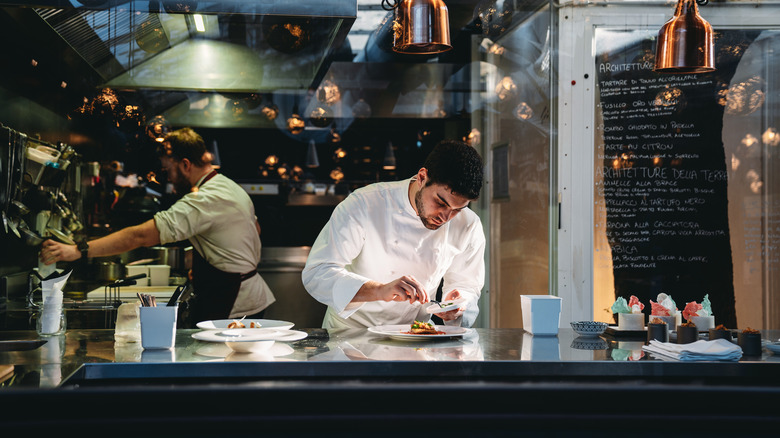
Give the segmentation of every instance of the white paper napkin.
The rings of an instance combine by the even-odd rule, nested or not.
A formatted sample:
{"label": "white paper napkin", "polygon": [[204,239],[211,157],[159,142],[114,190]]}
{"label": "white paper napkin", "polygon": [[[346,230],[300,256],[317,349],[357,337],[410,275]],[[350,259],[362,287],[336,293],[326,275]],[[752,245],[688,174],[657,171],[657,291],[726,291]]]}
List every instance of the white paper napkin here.
{"label": "white paper napkin", "polygon": [[662,359],[678,360],[683,361],[694,361],[739,360],[742,356],[742,348],[725,339],[716,339],[710,341],[700,340],[687,344],[680,344],[651,340],[649,345],[643,346],[643,350],[652,353]]}
{"label": "white paper napkin", "polygon": [[43,304],[43,308],[41,314],[41,333],[47,334],[56,333],[60,330],[60,321],[62,310],[63,292],[63,288],[69,277],[72,272],[72,270],[60,276],[44,279],[41,284]]}

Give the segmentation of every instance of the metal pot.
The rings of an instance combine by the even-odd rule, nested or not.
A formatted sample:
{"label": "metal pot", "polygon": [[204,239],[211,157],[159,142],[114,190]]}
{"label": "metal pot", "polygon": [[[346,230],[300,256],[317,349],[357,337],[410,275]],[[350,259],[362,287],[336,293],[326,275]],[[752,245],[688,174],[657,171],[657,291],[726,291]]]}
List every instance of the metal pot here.
{"label": "metal pot", "polygon": [[111,261],[103,261],[98,263],[97,270],[97,278],[102,281],[107,282],[112,282],[125,277],[125,268],[123,264],[117,262]]}
{"label": "metal pot", "polygon": [[172,270],[182,272],[186,272],[190,270],[192,265],[192,247],[170,246],[171,247],[161,246],[151,247],[152,254],[151,257],[156,259],[157,264],[170,265]]}

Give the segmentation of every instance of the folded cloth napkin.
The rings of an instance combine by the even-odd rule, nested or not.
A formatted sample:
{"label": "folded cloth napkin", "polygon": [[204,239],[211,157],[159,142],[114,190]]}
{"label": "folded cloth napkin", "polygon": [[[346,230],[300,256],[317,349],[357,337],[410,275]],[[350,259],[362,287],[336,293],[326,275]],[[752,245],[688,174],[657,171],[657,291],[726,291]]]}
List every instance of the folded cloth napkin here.
{"label": "folded cloth napkin", "polygon": [[670,360],[691,361],[732,361],[739,360],[742,356],[742,348],[725,339],[716,339],[710,341],[700,340],[687,344],[680,344],[651,340],[649,345],[643,346],[643,350],[652,353],[662,359]]}

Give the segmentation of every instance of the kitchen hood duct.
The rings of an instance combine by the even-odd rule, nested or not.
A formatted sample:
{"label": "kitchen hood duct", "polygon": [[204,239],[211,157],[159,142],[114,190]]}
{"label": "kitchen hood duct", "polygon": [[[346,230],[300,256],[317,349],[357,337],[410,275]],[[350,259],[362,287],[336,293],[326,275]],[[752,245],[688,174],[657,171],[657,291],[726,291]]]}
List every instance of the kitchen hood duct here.
{"label": "kitchen hood duct", "polygon": [[[43,0],[33,11],[104,79],[99,88],[109,87],[121,90],[158,90],[239,93],[249,93],[297,90],[301,92],[317,86],[328,67],[332,56],[348,41],[346,37],[357,16],[357,2],[309,0],[228,0],[216,2],[156,1],[145,2],[117,0],[86,4],[59,0]],[[206,32],[196,31],[192,11],[204,19]],[[0,6],[23,6],[22,2],[7,2],[0,0]]]}
{"label": "kitchen hood duct", "polygon": [[264,88],[263,81],[264,63],[254,51],[247,47],[227,42],[202,39],[194,39],[185,41],[162,52],[158,55],[107,82],[104,86],[121,89],[128,89],[203,90],[221,92],[255,92]]}

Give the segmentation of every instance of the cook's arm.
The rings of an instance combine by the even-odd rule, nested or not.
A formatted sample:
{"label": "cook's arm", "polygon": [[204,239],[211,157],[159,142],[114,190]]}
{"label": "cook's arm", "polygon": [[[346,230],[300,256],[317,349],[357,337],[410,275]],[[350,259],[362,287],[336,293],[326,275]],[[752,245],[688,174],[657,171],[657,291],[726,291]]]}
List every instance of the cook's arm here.
{"label": "cook's arm", "polygon": [[347,317],[360,307],[361,303],[350,304],[358,291],[369,279],[349,271],[345,268],[360,254],[364,240],[364,232],[362,226],[347,212],[355,210],[346,208],[346,204],[353,201],[348,198],[336,207],[330,219],[323,228],[312,246],[302,273],[303,284],[310,295],[318,301],[336,309],[342,317]]}
{"label": "cook's arm", "polygon": [[475,221],[469,231],[469,243],[465,251],[456,257],[444,276],[444,291],[443,298],[448,300],[448,294],[455,289],[460,293],[460,296],[468,299],[465,305],[465,309],[462,315],[452,320],[445,320],[445,325],[453,325],[471,327],[474,323],[479,313],[478,301],[481,294],[481,290],[484,285],[485,269],[484,262],[485,238],[480,221]]}
{"label": "cook's arm", "polygon": [[[101,257],[119,254],[140,247],[152,246],[160,243],[159,233],[153,218],[141,224],[129,227],[103,237],[89,241],[88,257]],[[75,245],[68,245],[50,240],[46,240],[42,245],[40,257],[43,262],[48,265],[57,261],[73,261],[81,258],[81,253]]]}

